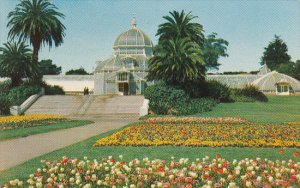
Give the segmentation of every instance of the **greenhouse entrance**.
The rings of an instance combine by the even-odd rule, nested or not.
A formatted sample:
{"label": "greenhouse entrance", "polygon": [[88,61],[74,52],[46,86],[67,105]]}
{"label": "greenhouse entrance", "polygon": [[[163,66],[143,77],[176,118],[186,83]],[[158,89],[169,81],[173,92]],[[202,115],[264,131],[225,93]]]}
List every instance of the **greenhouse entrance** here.
{"label": "greenhouse entrance", "polygon": [[128,91],[129,90],[128,83],[118,83],[118,89],[119,93],[121,93],[123,95],[128,95],[129,94]]}
{"label": "greenhouse entrance", "polygon": [[289,88],[290,90],[290,87],[288,83],[280,83],[276,84],[276,94],[279,95],[289,95],[290,93]]}

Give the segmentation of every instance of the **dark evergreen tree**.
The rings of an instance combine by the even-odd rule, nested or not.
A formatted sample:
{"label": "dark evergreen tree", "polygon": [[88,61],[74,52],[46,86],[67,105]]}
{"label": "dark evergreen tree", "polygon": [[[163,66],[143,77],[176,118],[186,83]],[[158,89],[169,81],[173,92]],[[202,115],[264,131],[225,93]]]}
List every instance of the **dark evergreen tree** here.
{"label": "dark evergreen tree", "polygon": [[55,64],[53,64],[51,59],[46,59],[48,60],[41,60],[39,63],[40,71],[42,75],[59,75],[61,72],[61,67],[59,67]]}
{"label": "dark evergreen tree", "polygon": [[290,55],[288,53],[288,48],[286,44],[279,36],[275,35],[275,39],[269,43],[269,44],[266,48],[265,46],[265,50],[263,53],[263,57],[262,55],[260,64],[263,65],[266,63],[268,67],[272,70],[277,70],[281,64],[289,63],[291,59]]}
{"label": "dark evergreen tree", "polygon": [[66,75],[89,75],[88,71],[87,73],[86,70],[82,67],[78,69],[72,69],[66,72]]}

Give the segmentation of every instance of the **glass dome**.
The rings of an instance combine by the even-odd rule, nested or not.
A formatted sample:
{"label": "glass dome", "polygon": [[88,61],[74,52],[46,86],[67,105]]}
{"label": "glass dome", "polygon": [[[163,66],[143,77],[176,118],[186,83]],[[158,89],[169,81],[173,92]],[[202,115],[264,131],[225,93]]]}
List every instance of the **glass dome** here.
{"label": "glass dome", "polygon": [[152,48],[153,46],[151,41],[149,37],[141,30],[136,27],[136,19],[134,18],[132,22],[132,28],[120,34],[116,39],[114,43],[113,50],[114,48],[114,55],[140,55],[151,56],[152,54]]}
{"label": "glass dome", "polygon": [[280,85],[288,85],[289,89],[291,89],[292,92],[300,92],[300,82],[297,80],[287,75],[281,73],[275,72],[277,71],[272,71],[261,77],[253,82],[253,85],[257,86],[261,91],[266,92],[271,92],[273,93],[277,91],[277,86]]}

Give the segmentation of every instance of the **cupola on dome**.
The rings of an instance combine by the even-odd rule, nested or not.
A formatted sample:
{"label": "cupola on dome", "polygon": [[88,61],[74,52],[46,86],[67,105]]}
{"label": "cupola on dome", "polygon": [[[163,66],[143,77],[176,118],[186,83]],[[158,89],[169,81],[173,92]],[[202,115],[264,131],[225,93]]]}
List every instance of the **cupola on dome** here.
{"label": "cupola on dome", "polygon": [[133,18],[132,23],[132,28],[120,34],[116,39],[114,43],[114,49],[121,47],[129,47],[127,46],[136,47],[152,47],[152,43],[149,37],[141,30],[136,27],[136,20],[137,19]]}

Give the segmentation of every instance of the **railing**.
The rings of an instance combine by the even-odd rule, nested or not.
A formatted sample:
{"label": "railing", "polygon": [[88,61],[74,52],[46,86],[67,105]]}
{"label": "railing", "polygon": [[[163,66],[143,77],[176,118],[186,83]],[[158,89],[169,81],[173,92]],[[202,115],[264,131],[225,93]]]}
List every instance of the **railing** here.
{"label": "railing", "polygon": [[37,101],[38,98],[45,94],[45,89],[43,88],[41,88],[41,91],[37,94],[31,96],[19,106],[14,106],[10,107],[10,113],[13,115],[19,115],[24,114],[24,113],[33,103]]}
{"label": "railing", "polygon": [[149,101],[148,99],[144,99],[142,107],[141,106],[139,115],[142,116],[148,115]]}

